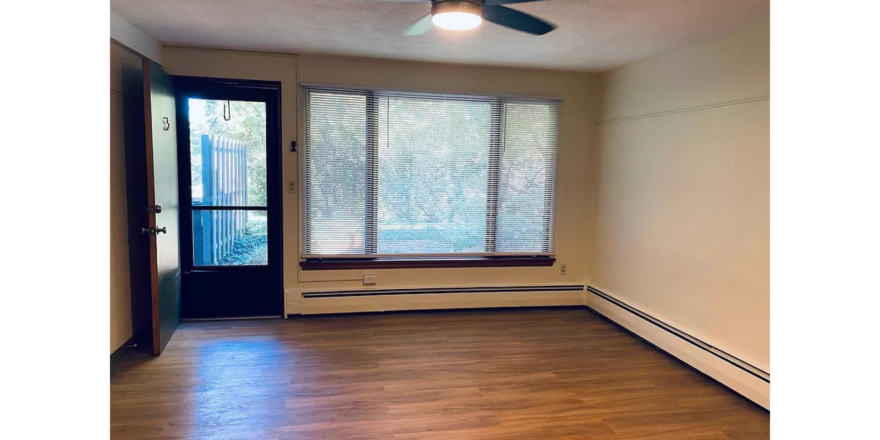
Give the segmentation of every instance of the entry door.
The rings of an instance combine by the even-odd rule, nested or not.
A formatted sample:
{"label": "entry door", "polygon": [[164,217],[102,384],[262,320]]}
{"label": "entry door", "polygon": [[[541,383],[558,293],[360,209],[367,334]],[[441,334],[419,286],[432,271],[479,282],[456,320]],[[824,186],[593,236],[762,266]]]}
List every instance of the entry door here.
{"label": "entry door", "polygon": [[143,60],[146,131],[146,166],[147,198],[148,226],[141,231],[149,237],[151,287],[152,353],[159,356],[180,323],[181,291],[178,209],[178,150],[177,145],[174,84],[172,78],[155,62]]}
{"label": "entry door", "polygon": [[181,207],[181,237],[183,272],[182,305],[183,317],[188,319],[205,318],[281,316],[283,304],[280,235],[280,83],[185,77],[175,77],[177,91],[180,193]]}

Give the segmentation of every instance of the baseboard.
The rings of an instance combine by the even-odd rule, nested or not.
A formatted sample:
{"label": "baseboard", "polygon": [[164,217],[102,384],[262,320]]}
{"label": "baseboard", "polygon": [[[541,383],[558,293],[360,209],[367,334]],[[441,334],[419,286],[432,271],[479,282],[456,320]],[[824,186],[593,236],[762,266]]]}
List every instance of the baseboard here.
{"label": "baseboard", "polygon": [[469,286],[434,288],[336,289],[287,290],[286,315],[305,314],[349,313],[418,310],[484,308],[519,307],[566,306],[583,306],[584,285],[496,286]]}
{"label": "baseboard", "polygon": [[586,293],[585,304],[590,309],[693,369],[726,387],[768,411],[770,407],[770,374],[736,356],[711,345],[666,323],[658,317],[649,315],[590,285]]}

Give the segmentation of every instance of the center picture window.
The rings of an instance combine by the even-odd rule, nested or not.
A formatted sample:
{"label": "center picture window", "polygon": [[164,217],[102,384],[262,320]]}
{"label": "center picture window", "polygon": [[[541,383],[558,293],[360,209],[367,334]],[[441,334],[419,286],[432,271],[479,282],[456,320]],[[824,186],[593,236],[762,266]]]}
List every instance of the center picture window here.
{"label": "center picture window", "polygon": [[506,256],[552,256],[557,138],[558,101],[552,100],[316,87],[304,87],[303,197],[302,258]]}

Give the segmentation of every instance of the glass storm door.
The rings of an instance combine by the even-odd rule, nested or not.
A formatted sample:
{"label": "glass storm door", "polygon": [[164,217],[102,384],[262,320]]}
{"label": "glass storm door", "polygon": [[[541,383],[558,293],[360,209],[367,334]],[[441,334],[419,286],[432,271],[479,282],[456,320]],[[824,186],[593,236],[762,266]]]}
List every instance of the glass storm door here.
{"label": "glass storm door", "polygon": [[176,77],[177,90],[180,192],[181,257],[183,269],[182,314],[185,319],[232,317],[277,316],[282,315],[282,298],[280,232],[280,84],[274,83],[183,77]]}

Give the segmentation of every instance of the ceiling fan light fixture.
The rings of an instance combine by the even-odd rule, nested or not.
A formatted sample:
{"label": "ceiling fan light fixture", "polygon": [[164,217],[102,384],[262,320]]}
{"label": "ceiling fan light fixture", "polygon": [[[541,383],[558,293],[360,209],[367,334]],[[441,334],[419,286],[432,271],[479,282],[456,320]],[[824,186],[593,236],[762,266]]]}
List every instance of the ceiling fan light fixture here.
{"label": "ceiling fan light fixture", "polygon": [[435,2],[432,6],[432,22],[438,27],[449,30],[466,30],[478,27],[482,22],[482,16],[483,8],[481,4],[466,0],[460,1],[451,0]]}

